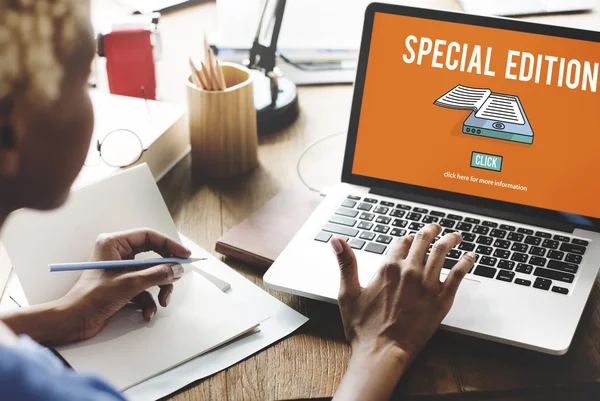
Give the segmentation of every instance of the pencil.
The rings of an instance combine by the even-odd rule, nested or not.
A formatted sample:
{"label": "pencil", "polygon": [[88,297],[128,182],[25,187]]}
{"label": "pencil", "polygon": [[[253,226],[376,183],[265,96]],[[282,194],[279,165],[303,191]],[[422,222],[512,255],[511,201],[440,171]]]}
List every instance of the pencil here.
{"label": "pencil", "polygon": [[206,83],[207,90],[214,90],[215,88],[213,87],[212,80],[210,77],[210,72],[207,68],[205,64],[201,61],[201,65],[202,69],[199,72],[201,77],[203,77]]}
{"label": "pencil", "polygon": [[215,57],[215,59],[217,71],[218,76],[222,90],[225,90],[227,87],[223,72],[222,68],[219,62],[218,58]]}
{"label": "pencil", "polygon": [[189,64],[192,72],[191,73],[191,77],[194,84],[198,87],[204,89],[206,89],[200,80],[198,71],[195,66],[190,56],[189,58]]}
{"label": "pencil", "polygon": [[209,47],[208,51],[209,59],[208,61],[210,72],[211,77],[213,85],[217,90],[223,90],[223,89],[220,84],[218,77],[217,72],[214,53],[212,51]]}
{"label": "pencil", "polygon": [[163,264],[189,264],[204,260],[207,258],[153,258],[155,259],[133,260],[103,261],[99,262],[69,263],[54,264],[50,264],[49,268],[51,272],[75,271],[80,270],[92,270],[101,269],[110,270],[130,268],[147,268]]}

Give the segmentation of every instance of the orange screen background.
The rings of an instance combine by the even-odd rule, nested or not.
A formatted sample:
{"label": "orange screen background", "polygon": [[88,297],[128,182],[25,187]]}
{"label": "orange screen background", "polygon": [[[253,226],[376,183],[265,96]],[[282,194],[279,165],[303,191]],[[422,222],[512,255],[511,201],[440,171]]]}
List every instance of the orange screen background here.
{"label": "orange screen background", "polygon": [[[600,217],[600,200],[595,199],[598,178],[600,171],[600,93],[560,87],[546,85],[546,68],[543,69],[541,83],[513,81],[505,78],[508,50],[566,58],[595,63],[600,57],[600,44],[591,42],[401,16],[377,13],[375,17],[352,173],[377,178],[593,217]],[[479,88],[489,88],[494,92],[514,95],[519,97],[534,133],[534,143],[530,145],[463,134],[462,125],[471,112],[434,106],[433,102],[458,84]],[[431,55],[425,56],[421,65],[404,63],[401,55],[408,54],[404,41],[408,35],[470,44],[469,59],[473,45],[481,45],[483,61],[489,45],[493,48],[491,68],[497,75],[493,77],[455,70],[439,69],[431,67]],[[494,172],[470,167],[472,151],[503,156],[502,172]],[[497,180],[528,187],[526,192],[513,189],[445,178],[445,171],[484,179]],[[413,49],[418,53],[418,44],[412,44]],[[444,63],[446,46],[440,62]],[[518,74],[518,67],[512,71]]]}

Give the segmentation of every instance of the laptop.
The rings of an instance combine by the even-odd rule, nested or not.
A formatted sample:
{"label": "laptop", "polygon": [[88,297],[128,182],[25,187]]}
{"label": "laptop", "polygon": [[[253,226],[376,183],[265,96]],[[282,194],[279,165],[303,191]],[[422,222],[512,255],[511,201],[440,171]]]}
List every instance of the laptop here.
{"label": "laptop", "polygon": [[459,0],[462,7],[466,12],[478,14],[505,16],[530,15],[553,13],[575,12],[592,10],[596,5],[595,0],[492,0]]}
{"label": "laptop", "polygon": [[479,258],[461,285],[453,307],[442,323],[444,329],[559,356],[567,352],[595,280],[600,260],[600,203],[597,199],[600,171],[596,153],[600,147],[600,95],[599,91],[600,33],[512,20],[374,3],[367,8],[343,165],[342,182],[331,190],[263,278],[269,288],[335,304],[339,287],[339,268],[328,241],[335,235],[347,240],[357,255],[361,285],[366,286],[378,269],[393,239],[419,230],[427,223],[440,223],[445,233],[459,231],[465,240],[448,254],[440,279],[444,280],[449,270],[465,252],[475,251]]}

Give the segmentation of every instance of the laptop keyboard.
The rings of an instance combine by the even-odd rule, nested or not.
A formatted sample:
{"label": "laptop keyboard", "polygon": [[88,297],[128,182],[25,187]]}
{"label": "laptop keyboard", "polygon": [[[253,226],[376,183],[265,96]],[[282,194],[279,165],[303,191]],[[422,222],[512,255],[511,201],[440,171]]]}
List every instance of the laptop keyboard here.
{"label": "laptop keyboard", "polygon": [[533,229],[450,213],[365,197],[349,195],[342,203],[314,239],[326,243],[334,236],[344,239],[354,250],[383,255],[394,238],[415,233],[428,223],[439,223],[443,228],[442,235],[459,231],[463,237],[463,242],[450,252],[444,263],[444,269],[450,269],[455,265],[465,252],[474,251],[477,255],[477,262],[469,273],[482,277],[567,295],[570,286],[574,281],[590,241],[565,235],[557,235],[546,231]]}

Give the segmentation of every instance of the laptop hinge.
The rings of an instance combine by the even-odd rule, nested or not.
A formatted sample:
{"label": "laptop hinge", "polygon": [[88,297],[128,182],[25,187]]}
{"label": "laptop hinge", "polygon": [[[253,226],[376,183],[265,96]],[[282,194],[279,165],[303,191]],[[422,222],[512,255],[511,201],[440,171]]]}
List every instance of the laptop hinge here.
{"label": "laptop hinge", "polygon": [[449,201],[443,199],[430,197],[407,192],[394,191],[385,189],[371,188],[370,193],[377,195],[389,197],[451,209],[474,214],[482,215],[523,224],[536,226],[544,228],[564,232],[571,233],[576,229],[575,225],[564,222],[560,222],[552,220],[542,219],[522,214],[512,213],[508,211],[496,210],[473,205]]}

